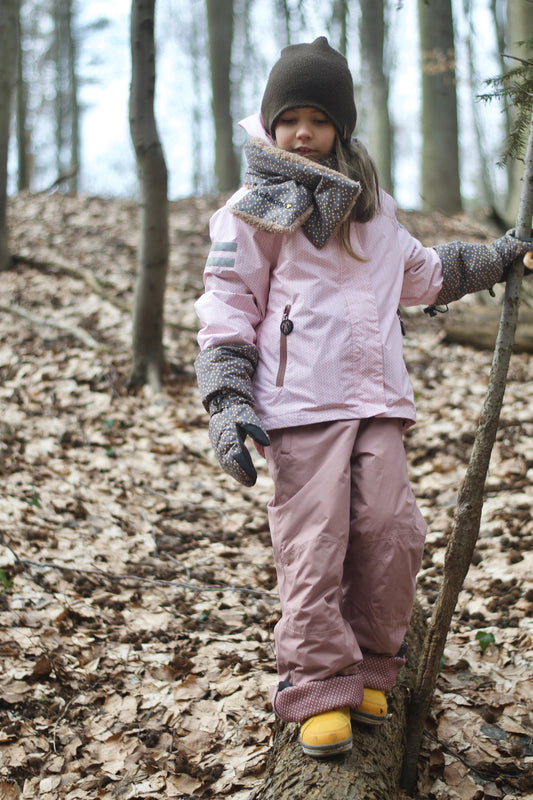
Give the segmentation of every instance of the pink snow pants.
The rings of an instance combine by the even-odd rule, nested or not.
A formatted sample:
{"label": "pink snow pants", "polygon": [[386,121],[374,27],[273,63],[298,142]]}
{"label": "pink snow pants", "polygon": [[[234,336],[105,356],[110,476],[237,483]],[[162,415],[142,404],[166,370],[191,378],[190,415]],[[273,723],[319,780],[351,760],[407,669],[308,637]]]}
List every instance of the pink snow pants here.
{"label": "pink snow pants", "polygon": [[427,526],[416,504],[408,479],[401,420],[374,418],[366,420],[345,420],[270,431],[271,446],[264,451],[275,489],[268,511],[282,612],[274,631],[280,684],[271,691],[274,708],[280,719],[299,722],[318,712],[347,705],[356,708],[362,701],[364,686],[389,692],[404,661],[402,647],[414,600],[416,576],[422,556]]}

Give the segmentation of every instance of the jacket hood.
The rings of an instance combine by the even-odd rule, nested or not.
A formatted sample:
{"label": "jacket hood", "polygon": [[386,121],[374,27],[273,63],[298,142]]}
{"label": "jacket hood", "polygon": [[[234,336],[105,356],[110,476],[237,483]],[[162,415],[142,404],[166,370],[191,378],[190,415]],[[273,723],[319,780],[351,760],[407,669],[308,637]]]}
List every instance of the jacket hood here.
{"label": "jacket hood", "polygon": [[273,144],[273,140],[264,127],[260,113],[256,113],[239,121],[238,125],[244,129],[249,136],[259,138],[269,144]]}

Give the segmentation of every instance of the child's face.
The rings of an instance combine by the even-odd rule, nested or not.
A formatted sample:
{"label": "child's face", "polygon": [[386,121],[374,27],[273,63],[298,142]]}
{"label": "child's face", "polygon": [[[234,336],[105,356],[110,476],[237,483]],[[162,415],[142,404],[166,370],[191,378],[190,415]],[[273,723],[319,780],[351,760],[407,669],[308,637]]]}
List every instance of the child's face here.
{"label": "child's face", "polygon": [[321,111],[312,107],[302,107],[288,110],[281,114],[275,125],[275,145],[281,149],[299,154],[314,161],[320,161],[324,159],[331,153],[334,146],[336,135],[336,129],[328,117]]}

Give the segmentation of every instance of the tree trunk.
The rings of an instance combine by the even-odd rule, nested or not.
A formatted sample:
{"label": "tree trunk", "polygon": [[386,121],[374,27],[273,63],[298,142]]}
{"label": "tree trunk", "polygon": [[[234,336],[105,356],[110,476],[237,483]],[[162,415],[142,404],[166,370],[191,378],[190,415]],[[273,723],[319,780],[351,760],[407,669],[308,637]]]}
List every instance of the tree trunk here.
{"label": "tree trunk", "polygon": [[69,192],[75,194],[78,186],[79,148],[79,110],[76,65],[76,47],[73,32],[73,0],[54,0],[54,58],[56,74],[56,88],[54,100],[56,131],[56,158],[58,185],[64,182]]}
{"label": "tree trunk", "polygon": [[385,19],[384,0],[359,0],[361,12],[360,38],[363,68],[368,72],[368,80],[364,82],[369,88],[366,113],[367,125],[368,148],[377,165],[380,181],[384,189],[389,192],[393,192],[392,167],[392,129],[388,110],[389,88],[389,77],[386,73],[384,61],[385,37]]}
{"label": "tree trunk", "polygon": [[8,269],[11,265],[11,259],[8,242],[7,219],[7,171],[12,103],[16,81],[17,59],[17,0],[1,0],[0,5],[0,271]]}
{"label": "tree trunk", "polygon": [[280,44],[280,48],[288,46],[292,43],[291,28],[291,12],[287,0],[275,0],[274,19],[277,28],[278,34],[276,38]]}
{"label": "tree trunk", "polygon": [[[533,3],[529,0],[507,0],[507,39],[505,51],[506,55],[524,59],[531,58],[531,52],[528,48],[528,40],[533,34]],[[509,159],[508,176],[509,182],[506,206],[502,214],[505,221],[510,227],[514,225],[519,207],[521,192],[521,182],[522,162],[518,159]],[[504,71],[515,68],[518,63],[514,60],[506,58]],[[508,110],[512,118],[514,111],[512,107]]]}
{"label": "tree trunk", "polygon": [[78,188],[78,173],[80,161],[80,129],[79,122],[80,114],[78,98],[77,55],[76,41],[73,30],[73,11],[72,0],[67,1],[67,27],[68,31],[67,46],[68,81],[68,102],[70,125],[70,165],[69,170],[71,174],[68,183],[69,192],[76,195]]}
{"label": "tree trunk", "polygon": [[[493,22],[497,45],[497,53],[500,67],[496,74],[504,75],[508,69],[505,57],[505,45],[507,28],[506,11],[505,7],[507,0],[490,0],[490,8]],[[503,141],[507,141],[511,133],[511,109],[508,103],[500,99],[501,112],[503,121]],[[507,189],[511,186],[513,173],[515,168],[514,159],[507,159],[505,165],[507,180]],[[506,211],[499,208],[497,210],[502,218]],[[508,198],[504,198],[505,205]]]}
{"label": "tree trunk", "polygon": [[347,58],[348,32],[348,0],[334,0],[332,7],[332,25],[338,30],[337,39],[337,49]]}
{"label": "tree trunk", "polygon": [[66,37],[66,20],[64,0],[54,0],[54,39],[53,50],[55,70],[55,88],[54,99],[56,166],[57,176],[61,176],[64,171],[63,153],[65,142],[65,129],[66,107],[64,62],[64,52]]}
{"label": "tree trunk", "polygon": [[207,0],[207,14],[212,92],[212,105],[215,130],[215,170],[219,192],[230,191],[238,187],[240,180],[240,173],[233,142],[233,124],[231,110],[231,56],[233,33],[233,0]]}
{"label": "tree trunk", "polygon": [[[452,531],[446,551],[442,584],[429,625],[416,683],[409,710],[408,730],[401,784],[411,795],[416,788],[417,766],[425,722],[431,703],[437,679],[439,667],[453,613],[470,564],[479,532],[485,482],[492,450],[496,436],[517,323],[523,270],[522,259],[517,259],[512,266],[506,283],[505,296],[489,382],[468,466],[459,493]],[[529,237],[533,213],[533,114],[526,156],[521,201],[516,227],[519,237]]]}
{"label": "tree trunk", "polygon": [[168,225],[167,170],[164,155],[157,131],[154,113],[155,77],[155,59],[154,26],[155,0],[132,0],[131,23],[132,76],[129,107],[131,135],[136,155],[140,182],[140,241],[138,274],[135,292],[133,315],[133,357],[129,380],[130,387],[138,386],[148,381],[155,391],[160,391],[163,360],[163,334],[164,300],[168,259]]}
{"label": "tree trunk", "polygon": [[[196,6],[192,4],[190,8],[191,27],[188,33],[186,44],[190,58],[190,64],[193,94],[191,117],[193,130],[200,132],[202,128],[202,121],[205,114],[206,100],[203,87],[205,77],[202,71],[203,60],[203,43],[200,39],[200,28],[203,20]],[[196,140],[194,154],[192,161],[192,182],[193,194],[197,196],[208,193],[213,186],[207,180],[207,171],[205,166],[203,137],[199,135]]]}
{"label": "tree trunk", "polygon": [[354,746],[351,753],[345,757],[319,760],[304,755],[298,740],[299,725],[278,723],[273,748],[268,761],[266,778],[261,787],[252,794],[250,800],[335,800],[393,800],[397,797],[405,737],[407,695],[414,684],[418,659],[425,629],[425,622],[422,610],[416,603],[407,637],[409,648],[408,664],[401,671],[397,682],[389,698],[389,708],[392,718],[382,726],[374,728],[353,723]]}
{"label": "tree trunk", "polygon": [[422,164],[422,196],[424,209],[440,210],[451,215],[462,210],[459,171],[458,134],[454,36],[451,0],[418,0],[422,78],[422,131],[423,141]]}
{"label": "tree trunk", "polygon": [[30,189],[30,160],[28,146],[27,109],[28,89],[25,78],[25,66],[24,51],[22,45],[21,0],[17,0],[17,44],[18,42],[16,93],[16,127],[17,149],[17,185],[19,192]]}
{"label": "tree trunk", "polygon": [[497,207],[493,182],[489,167],[489,161],[487,151],[485,134],[480,113],[480,105],[477,97],[480,81],[476,72],[474,46],[476,30],[475,9],[469,0],[463,0],[463,10],[465,17],[468,21],[469,34],[466,38],[466,45],[468,61],[468,77],[471,88],[472,112],[475,134],[475,140],[478,149],[480,180],[482,195],[482,202],[495,212]]}

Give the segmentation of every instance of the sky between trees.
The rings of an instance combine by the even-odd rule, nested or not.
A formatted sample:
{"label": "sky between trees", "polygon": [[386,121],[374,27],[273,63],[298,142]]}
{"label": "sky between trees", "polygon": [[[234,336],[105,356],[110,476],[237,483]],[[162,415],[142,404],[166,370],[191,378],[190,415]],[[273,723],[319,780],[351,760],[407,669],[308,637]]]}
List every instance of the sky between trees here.
{"label": "sky between trees", "polygon": [[[200,0],[191,3],[180,0],[156,0],[157,85],[156,117],[169,171],[169,195],[171,199],[214,190],[213,159],[213,126],[211,116],[204,3]],[[131,73],[129,36],[130,0],[116,0],[112,5],[101,0],[89,0],[78,7],[78,25],[82,29],[99,18],[109,19],[108,27],[82,34],[79,41],[80,96],[82,108],[80,192],[94,195],[136,197],[138,181],[128,122],[128,98]],[[391,112],[396,138],[395,198],[402,207],[419,207],[420,154],[421,140],[418,121],[420,102],[418,36],[415,0],[392,3],[390,11]],[[465,0],[453,0],[456,37],[462,192],[466,200],[476,195],[478,175],[473,143],[472,96],[486,91],[483,81],[499,73],[497,50],[490,15],[490,0],[474,0],[475,31],[469,31],[464,10]],[[284,43],[276,33],[276,20],[272,13],[273,0],[254,0],[250,21],[255,63],[235,66],[234,82],[241,85],[234,122],[258,109],[269,70]],[[310,40],[328,33],[329,4],[312,0],[303,3],[304,13],[293,24],[293,43]],[[351,8],[348,58],[354,77],[359,118],[356,132],[365,142],[364,127],[365,113],[357,86],[360,70],[357,2]],[[493,164],[501,154],[502,128],[498,104],[484,105],[483,114]],[[477,56],[478,86],[470,87],[467,76],[465,42],[472,35]],[[198,40],[201,56],[194,61],[201,81],[200,97],[193,92],[193,60],[190,53],[191,32],[195,24],[199,27]],[[43,167],[33,189],[45,188],[58,176]],[[194,159],[201,160],[202,183],[196,190],[193,183]],[[199,127],[192,124],[195,100],[201,112]],[[235,125],[235,141],[240,145],[245,136]],[[14,172],[14,152],[10,163]],[[335,44],[333,31],[329,40]]]}

